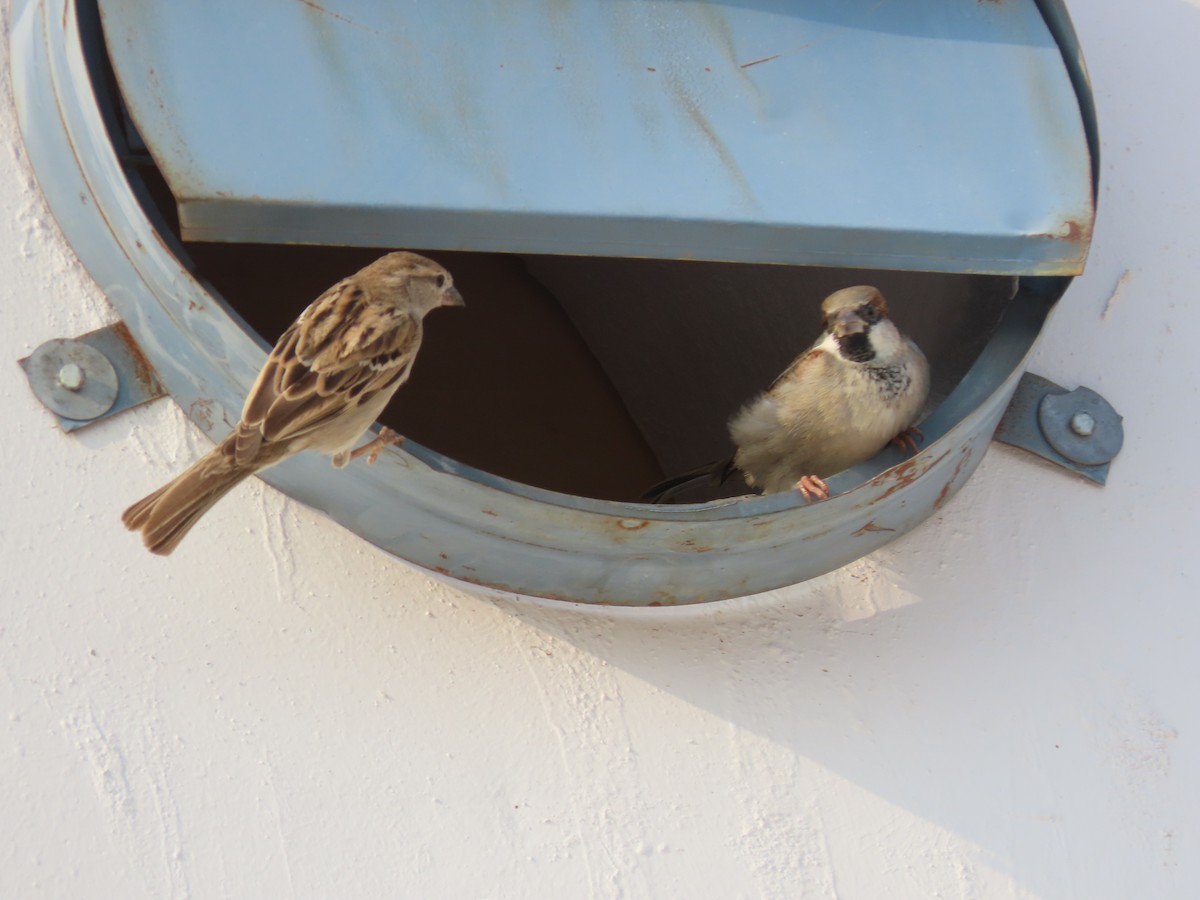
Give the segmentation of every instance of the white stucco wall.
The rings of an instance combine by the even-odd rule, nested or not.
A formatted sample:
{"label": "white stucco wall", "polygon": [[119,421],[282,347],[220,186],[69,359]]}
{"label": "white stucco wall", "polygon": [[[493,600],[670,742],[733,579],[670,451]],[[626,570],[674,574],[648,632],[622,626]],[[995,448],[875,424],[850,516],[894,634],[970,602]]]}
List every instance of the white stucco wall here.
{"label": "white stucco wall", "polygon": [[112,316],[45,209],[24,156],[5,76],[0,109],[0,355],[4,450],[0,493],[0,897],[512,897],[1167,898],[1200,896],[1200,641],[1195,455],[1200,444],[1197,271],[1200,3],[1168,0],[1129,4],[1077,0],[1072,10],[1092,70],[1104,142],[1101,209],[1089,271],[1072,287],[1046,333],[1033,368],[1067,386],[1087,383],[1124,413],[1128,440],[1104,490],[996,445],[970,484],[934,519],[880,553],[822,579],[770,595],[694,609],[621,613],[484,600],[430,581],[257,482],[220,504],[172,559],[151,558],[119,525],[118,513],[206,446],[171,403],[163,401],[66,437],[32,396],[15,362],[45,339],[82,333]]}

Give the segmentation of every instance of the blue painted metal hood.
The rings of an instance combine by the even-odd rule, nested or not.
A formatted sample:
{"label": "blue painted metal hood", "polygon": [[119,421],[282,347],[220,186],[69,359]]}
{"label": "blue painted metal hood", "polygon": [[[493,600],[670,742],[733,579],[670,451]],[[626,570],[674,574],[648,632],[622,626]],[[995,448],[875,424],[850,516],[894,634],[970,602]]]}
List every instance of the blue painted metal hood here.
{"label": "blue painted metal hood", "polygon": [[177,199],[184,238],[193,240],[301,243],[723,260],[1005,274],[1076,274],[1083,268],[1094,215],[1091,162],[1079,106],[1063,57],[1034,1],[858,0],[709,2],[620,0],[381,4],[368,0],[215,0],[202,4],[165,4],[150,0],[99,0],[112,61],[133,119]]}

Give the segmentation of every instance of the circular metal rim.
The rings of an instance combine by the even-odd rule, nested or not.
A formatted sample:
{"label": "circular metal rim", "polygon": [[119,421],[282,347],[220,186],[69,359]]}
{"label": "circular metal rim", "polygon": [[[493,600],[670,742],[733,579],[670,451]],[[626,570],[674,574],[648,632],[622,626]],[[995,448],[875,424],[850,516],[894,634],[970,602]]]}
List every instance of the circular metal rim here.
{"label": "circular metal rim", "polygon": [[[393,555],[437,575],[514,594],[575,602],[640,606],[666,606],[728,599],[795,584],[855,560],[916,526],[958,489],[978,464],[1050,307],[1043,298],[1019,295],[1003,324],[965,380],[922,426],[928,439],[919,455],[904,461],[894,449],[829,480],[834,499],[808,508],[793,493],[697,505],[666,506],[600,501],[542,490],[479,472],[413,443],[386,453],[374,467],[354,467],[335,474],[323,458],[305,453],[262,474],[265,481],[329,516]],[[73,0],[13,0],[11,42],[14,91],[26,147],[50,206],[76,252],[129,327],[167,389],[193,422],[216,441],[238,420],[244,395],[265,359],[265,346],[177,260],[134,197],[111,145],[88,78]]]}

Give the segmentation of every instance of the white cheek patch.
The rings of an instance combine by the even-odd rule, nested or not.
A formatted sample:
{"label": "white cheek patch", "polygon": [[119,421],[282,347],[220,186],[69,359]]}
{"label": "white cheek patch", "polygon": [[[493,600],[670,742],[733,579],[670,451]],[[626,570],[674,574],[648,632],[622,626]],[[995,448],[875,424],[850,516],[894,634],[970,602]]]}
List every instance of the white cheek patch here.
{"label": "white cheek patch", "polygon": [[870,332],[870,339],[877,355],[877,362],[887,363],[901,354],[905,346],[904,341],[895,325],[889,320],[885,319],[874,325]]}

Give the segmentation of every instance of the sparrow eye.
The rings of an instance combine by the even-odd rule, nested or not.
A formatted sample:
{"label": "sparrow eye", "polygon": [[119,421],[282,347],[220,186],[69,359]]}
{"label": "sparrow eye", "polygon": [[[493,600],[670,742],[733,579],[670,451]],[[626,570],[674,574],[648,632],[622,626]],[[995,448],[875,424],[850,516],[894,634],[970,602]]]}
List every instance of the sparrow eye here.
{"label": "sparrow eye", "polygon": [[858,314],[862,320],[869,324],[876,324],[882,317],[880,312],[874,305],[866,304],[858,310]]}
{"label": "sparrow eye", "polygon": [[444,274],[439,274],[436,276],[435,283],[439,289],[445,286],[446,278]]}

